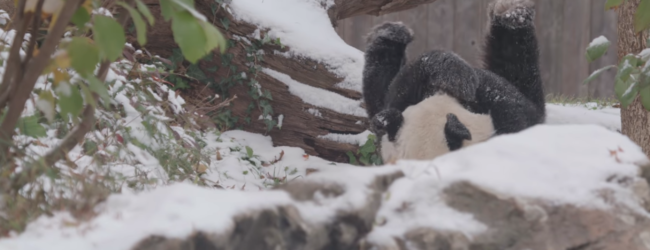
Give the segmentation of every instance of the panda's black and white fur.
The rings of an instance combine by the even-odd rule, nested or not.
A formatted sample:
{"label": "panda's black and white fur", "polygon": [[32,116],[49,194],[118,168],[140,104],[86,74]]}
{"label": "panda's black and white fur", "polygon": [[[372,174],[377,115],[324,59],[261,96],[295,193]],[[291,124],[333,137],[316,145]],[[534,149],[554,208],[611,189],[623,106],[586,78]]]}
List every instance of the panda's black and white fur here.
{"label": "panda's black and white fur", "polygon": [[453,150],[486,140],[495,135],[514,133],[543,122],[545,118],[545,105],[539,66],[539,54],[533,21],[535,12],[533,2],[529,0],[496,0],[489,5],[490,25],[484,49],[484,68],[474,68],[451,51],[433,50],[407,62],[405,49],[413,39],[413,32],[400,22],[389,22],[376,26],[368,36],[363,75],[363,95],[372,131],[382,138],[380,147],[384,161],[403,159],[430,159]]}

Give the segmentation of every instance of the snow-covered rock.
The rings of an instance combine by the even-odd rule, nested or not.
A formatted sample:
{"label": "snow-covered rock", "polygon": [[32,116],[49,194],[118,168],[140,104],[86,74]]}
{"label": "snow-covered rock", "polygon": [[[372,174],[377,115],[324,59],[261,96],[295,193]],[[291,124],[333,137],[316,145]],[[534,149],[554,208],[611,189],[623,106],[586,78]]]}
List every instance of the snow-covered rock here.
{"label": "snow-covered rock", "polygon": [[41,218],[30,225],[23,234],[0,240],[0,249],[24,250],[39,249],[280,249],[569,249],[583,245],[588,249],[644,249],[650,232],[649,193],[647,180],[649,161],[640,148],[625,136],[597,125],[539,125],[517,134],[507,135],[445,155],[431,161],[400,161],[394,165],[378,167],[338,167],[324,168],[271,190],[255,192],[210,189],[184,184],[176,184],[137,194],[127,193],[112,196],[97,210],[98,216],[88,221],[77,221],[65,213]]}

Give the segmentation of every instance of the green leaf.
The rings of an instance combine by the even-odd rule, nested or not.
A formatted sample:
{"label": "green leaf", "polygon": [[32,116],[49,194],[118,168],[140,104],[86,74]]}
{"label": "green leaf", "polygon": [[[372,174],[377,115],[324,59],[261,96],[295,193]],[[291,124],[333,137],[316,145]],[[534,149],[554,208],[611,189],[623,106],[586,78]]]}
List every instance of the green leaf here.
{"label": "green leaf", "polygon": [[264,89],[263,93],[263,97],[267,98],[269,100],[273,100],[272,95],[270,91],[266,89]]}
{"label": "green leaf", "polygon": [[366,155],[363,155],[363,156],[359,158],[359,162],[364,165],[370,165],[370,156]]}
{"label": "green leaf", "polygon": [[95,15],[95,22],[93,27],[95,39],[94,39],[97,44],[101,50],[102,54],[104,58],[110,61],[114,61],[121,56],[126,42],[125,32],[122,26],[116,21],[112,18],[106,16],[100,15]]}
{"label": "green leaf", "polygon": [[622,107],[625,108],[634,101],[637,95],[638,91],[638,87],[637,83],[628,79],[628,81],[623,81],[620,79],[616,79],[615,88],[615,92],[620,102]]}
{"label": "green leaf", "polygon": [[639,76],[639,86],[640,88],[644,88],[648,86],[650,86],[650,67],[648,67],[644,68],[645,71],[640,73]]}
{"label": "green leaf", "polygon": [[154,25],[155,21],[155,20],[147,5],[145,4],[140,0],[135,0],[137,8],[148,21],[150,25]]}
{"label": "green leaf", "polygon": [[264,44],[268,43],[271,39],[269,35],[267,34],[261,41],[262,44]]}
{"label": "green leaf", "polygon": [[248,146],[244,147],[246,148],[246,152],[248,157],[249,158],[253,157],[253,149]]}
{"label": "green leaf", "polygon": [[348,155],[350,164],[354,165],[358,165],[358,163],[356,159],[356,158],[352,152],[348,151],[347,152],[346,154]]}
{"label": "green leaf", "polygon": [[186,72],[188,76],[195,78],[199,80],[204,81],[208,78],[207,77],[197,64],[193,64],[189,66],[188,67]]}
{"label": "green leaf", "polygon": [[616,68],[618,66],[614,65],[609,65],[595,71],[585,80],[584,80],[583,84],[585,84],[591,81],[596,78],[601,74],[607,70],[612,68]]}
{"label": "green leaf", "polygon": [[44,137],[47,135],[46,130],[38,121],[39,121],[39,116],[35,115],[30,116],[26,117],[21,117],[17,123],[17,127],[21,133],[21,134],[35,138]]}
{"label": "green leaf", "polygon": [[77,9],[77,10],[73,15],[71,19],[72,23],[76,25],[79,29],[82,29],[87,22],[90,21],[91,17],[90,13],[88,13],[87,9],[83,7],[82,7]]}
{"label": "green leaf", "polygon": [[56,89],[56,91],[59,96],[59,102],[58,102],[61,112],[60,110],[61,115],[65,120],[69,120],[68,114],[72,115],[73,118],[78,117],[82,110],[84,102],[79,90],[77,86],[73,86],[66,82],[61,82]]}
{"label": "green leaf", "polygon": [[374,143],[371,139],[367,140],[363,146],[359,148],[359,153],[362,155],[368,155],[374,152],[375,152],[376,148]]}
{"label": "green leaf", "polygon": [[640,94],[641,102],[643,106],[646,110],[650,110],[650,86],[646,86],[648,87],[643,88],[640,90]]}
{"label": "green leaf", "polygon": [[160,0],[159,2],[161,10],[161,12],[165,21],[169,21],[173,16],[174,15],[174,11],[173,6],[171,0]]}
{"label": "green leaf", "polygon": [[639,64],[639,60],[635,55],[629,54],[624,57],[623,58],[619,64],[616,79],[620,79],[624,82],[626,82],[629,78],[634,69],[636,69],[637,65]]}
{"label": "green leaf", "polygon": [[186,10],[196,18],[202,21],[207,21],[206,17],[199,12],[195,9],[193,0],[169,0],[171,1],[176,5],[182,9]]}
{"label": "green leaf", "polygon": [[104,103],[106,105],[110,104],[110,96],[107,88],[105,83],[100,81],[99,79],[93,76],[92,76],[88,78],[89,84],[89,89],[94,92],[97,93]]}
{"label": "green leaf", "polygon": [[641,1],[637,9],[635,14],[634,19],[635,32],[640,32],[642,31],[650,28],[650,0],[641,0]]}
{"label": "green leaf", "polygon": [[174,17],[172,21],[172,29],[175,41],[179,46],[186,60],[193,64],[194,64],[205,55],[206,42],[206,37],[202,27],[196,19],[187,11],[182,11],[174,14]]}
{"label": "green leaf", "polygon": [[608,10],[613,8],[616,7],[620,6],[623,2],[623,0],[607,0],[607,2],[605,4],[605,10]]}
{"label": "green leaf", "polygon": [[96,67],[100,60],[98,47],[94,44],[92,44],[88,38],[78,37],[73,37],[67,48],[69,57],[71,58],[70,64],[74,70],[81,75],[84,76],[93,74]]}
{"label": "green leaf", "polygon": [[86,140],[82,146],[83,148],[83,153],[86,155],[92,156],[94,154],[98,151],[98,147],[97,143],[91,140]]}
{"label": "green leaf", "polygon": [[221,21],[222,25],[226,28],[227,31],[229,28],[230,20],[226,18],[222,18]]}
{"label": "green leaf", "polygon": [[205,33],[206,39],[206,52],[208,53],[210,52],[217,47],[219,47],[221,53],[225,53],[226,43],[227,43],[221,32],[214,26],[211,24],[207,22],[203,21],[201,24]]}
{"label": "green leaf", "polygon": [[607,38],[603,36],[600,36],[592,40],[587,49],[587,58],[589,62],[592,62],[599,58],[603,55],[605,54],[611,43]]}
{"label": "green leaf", "polygon": [[96,101],[94,96],[93,95],[91,90],[84,84],[80,84],[78,85],[81,89],[81,92],[83,95],[85,103],[93,106],[93,108],[96,108]]}
{"label": "green leaf", "polygon": [[139,13],[133,8],[130,6],[122,2],[118,2],[117,4],[128,10],[131,16],[137,31],[137,40],[140,45],[145,45],[147,41],[146,38],[146,24]]}

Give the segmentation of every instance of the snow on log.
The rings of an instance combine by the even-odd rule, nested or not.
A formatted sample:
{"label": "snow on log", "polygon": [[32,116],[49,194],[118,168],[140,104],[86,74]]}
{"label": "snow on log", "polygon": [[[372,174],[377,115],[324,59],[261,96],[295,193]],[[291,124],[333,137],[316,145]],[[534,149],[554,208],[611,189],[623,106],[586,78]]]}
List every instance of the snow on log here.
{"label": "snow on log", "polygon": [[[233,116],[238,117],[238,124],[248,131],[270,135],[276,145],[302,147],[308,154],[338,162],[348,162],[347,151],[355,152],[365,141],[348,138],[367,134],[366,117],[361,96],[361,78],[364,61],[362,52],[344,42],[338,35],[332,25],[338,19],[360,14],[383,14],[434,1],[405,1],[401,0],[385,1],[255,0],[235,0],[220,6],[213,0],[195,0],[196,7],[229,38],[237,42],[226,52],[233,54],[231,64],[242,70],[249,66],[246,58],[251,55],[247,48],[251,42],[269,37],[271,41],[279,40],[281,44],[267,43],[257,51],[264,59],[258,62],[261,69],[255,76],[245,75],[249,78],[256,77],[261,91],[269,91],[273,99],[269,101],[274,112],[269,118],[278,122],[282,115],[282,128],[275,127],[269,133],[260,109],[255,108],[250,112],[249,105],[255,101],[250,95],[251,89],[244,84],[232,86],[229,90],[230,96],[237,95],[230,108]],[[163,21],[156,1],[146,1],[156,16],[156,25],[149,31],[148,39],[147,50],[168,59],[176,47],[169,24]],[[218,82],[232,73],[217,53],[211,62],[202,61],[198,64],[206,75]],[[204,87],[205,83],[194,83],[195,88],[182,92],[189,105],[198,106],[201,100],[214,95],[214,91]],[[218,70],[214,73],[207,70],[216,66]],[[132,37],[129,42],[138,44]]]}
{"label": "snow on log", "polygon": [[261,191],[218,190],[181,183],[139,193],[124,193],[110,196],[104,204],[96,209],[97,216],[87,221],[78,220],[65,213],[58,213],[51,217],[44,216],[30,224],[24,233],[0,240],[0,249],[20,250],[57,248],[70,250],[93,249],[99,250],[198,249],[507,249],[615,249],[638,250],[647,249],[647,240],[650,235],[650,190],[648,186],[649,160],[637,145],[624,135],[597,125],[540,125],[516,134],[503,136],[447,154],[431,161],[401,161],[394,165],[370,168],[347,166],[331,166],[273,189]]}
{"label": "snow on log", "polygon": [[376,0],[326,0],[328,4],[335,3],[328,10],[328,14],[333,23],[335,24],[337,20],[340,20],[351,17],[365,14],[377,16],[409,9],[416,7],[420,5],[434,2],[436,0],[384,0],[380,1]]}

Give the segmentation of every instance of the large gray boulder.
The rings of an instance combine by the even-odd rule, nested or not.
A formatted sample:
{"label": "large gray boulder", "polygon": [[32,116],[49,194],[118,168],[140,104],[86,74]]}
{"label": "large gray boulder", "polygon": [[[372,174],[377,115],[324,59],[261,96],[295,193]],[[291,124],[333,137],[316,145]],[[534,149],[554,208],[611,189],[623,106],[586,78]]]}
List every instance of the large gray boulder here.
{"label": "large gray boulder", "polygon": [[486,142],[444,155],[431,161],[401,161],[394,165],[368,168],[340,166],[324,169],[271,190],[257,191],[223,190],[199,187],[188,184],[176,184],[141,193],[113,195],[97,210],[98,215],[90,221],[77,221],[64,214],[41,218],[30,225],[23,234],[0,240],[0,249],[45,249],[54,245],[62,249],[110,249],[114,250],[187,249],[375,249],[380,250],[397,249],[494,250],[600,249],[650,249],[650,191],[647,180],[650,175],[650,161],[632,141],[619,133],[591,125],[540,125],[517,134],[497,137]]}

